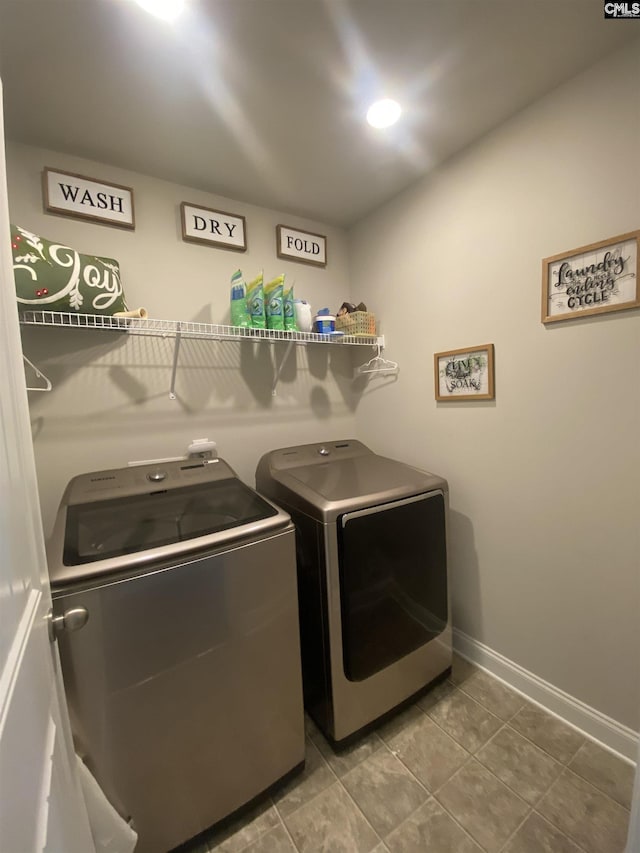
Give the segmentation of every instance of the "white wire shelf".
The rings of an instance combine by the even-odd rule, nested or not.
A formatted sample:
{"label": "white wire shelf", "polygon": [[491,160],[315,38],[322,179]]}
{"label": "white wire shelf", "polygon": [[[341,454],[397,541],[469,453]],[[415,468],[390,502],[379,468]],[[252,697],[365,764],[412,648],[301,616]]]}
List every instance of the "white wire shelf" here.
{"label": "white wire shelf", "polygon": [[384,346],[384,337],[378,336],[328,335],[313,333],[237,327],[233,326],[184,321],[132,318],[47,311],[25,311],[20,314],[20,324],[68,328],[85,328],[126,332],[131,335],[209,339],[216,340],[264,340],[272,342],[279,341],[300,344],[316,344],[348,346]]}

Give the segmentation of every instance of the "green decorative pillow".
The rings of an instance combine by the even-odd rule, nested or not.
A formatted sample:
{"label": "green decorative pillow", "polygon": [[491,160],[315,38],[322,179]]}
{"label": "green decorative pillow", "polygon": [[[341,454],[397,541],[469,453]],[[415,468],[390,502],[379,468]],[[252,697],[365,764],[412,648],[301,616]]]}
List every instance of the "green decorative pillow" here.
{"label": "green decorative pillow", "polygon": [[112,315],[118,312],[127,310],[122,287],[118,262],[113,259],[84,255],[71,248],[40,237],[20,227],[11,225],[14,276],[19,310],[43,310],[69,313],[73,311],[84,314]]}

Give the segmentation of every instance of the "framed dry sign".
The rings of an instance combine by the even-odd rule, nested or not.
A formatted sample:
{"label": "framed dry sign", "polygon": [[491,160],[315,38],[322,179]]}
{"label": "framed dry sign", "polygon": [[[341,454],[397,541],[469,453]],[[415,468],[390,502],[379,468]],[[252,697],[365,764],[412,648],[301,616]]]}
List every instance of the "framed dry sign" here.
{"label": "framed dry sign", "polygon": [[434,357],[435,379],[435,397],[437,401],[478,400],[494,400],[494,348],[493,344],[479,346],[436,353]]}
{"label": "framed dry sign", "polygon": [[278,225],[276,229],[277,257],[323,267],[327,265],[327,237],[282,225]]}
{"label": "framed dry sign", "polygon": [[52,169],[47,167],[43,172],[43,193],[45,211],[104,224],[117,226],[131,229],[135,228],[133,193],[131,188],[98,180],[84,176]]}
{"label": "framed dry sign", "polygon": [[546,323],[632,308],[640,305],[638,250],[640,231],[635,231],[544,259],[543,264],[542,295],[542,322]]}
{"label": "framed dry sign", "polygon": [[228,249],[243,252],[247,250],[246,226],[245,217],[238,215],[194,205],[182,201],[181,206],[182,236],[184,241],[205,244],[215,247]]}

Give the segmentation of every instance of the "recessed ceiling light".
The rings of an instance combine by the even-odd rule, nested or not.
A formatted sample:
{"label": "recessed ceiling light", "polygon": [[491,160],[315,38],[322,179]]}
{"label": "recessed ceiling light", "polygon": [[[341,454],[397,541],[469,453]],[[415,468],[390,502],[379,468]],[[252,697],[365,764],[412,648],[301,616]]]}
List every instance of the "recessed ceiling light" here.
{"label": "recessed ceiling light", "polygon": [[382,99],[372,104],[368,110],[366,117],[369,124],[376,128],[385,128],[394,124],[399,118],[401,114],[401,107],[397,102],[391,99]]}
{"label": "recessed ceiling light", "polygon": [[166,21],[172,21],[176,19],[184,7],[184,0],[135,0],[136,3],[151,14]]}

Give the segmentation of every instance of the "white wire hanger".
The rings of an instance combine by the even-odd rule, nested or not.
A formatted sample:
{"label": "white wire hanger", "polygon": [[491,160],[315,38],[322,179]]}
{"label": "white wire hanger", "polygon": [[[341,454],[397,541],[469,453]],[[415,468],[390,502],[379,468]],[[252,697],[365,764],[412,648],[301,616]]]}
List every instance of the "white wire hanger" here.
{"label": "white wire hanger", "polygon": [[45,385],[33,386],[26,385],[26,391],[34,391],[47,392],[52,390],[52,383],[23,353],[23,360],[35,373],[36,378],[44,381]]}
{"label": "white wire hanger", "polygon": [[390,375],[398,373],[399,369],[397,362],[383,358],[381,354],[382,348],[380,344],[377,345],[377,354],[367,362],[354,370],[354,378],[361,375],[370,374]]}

